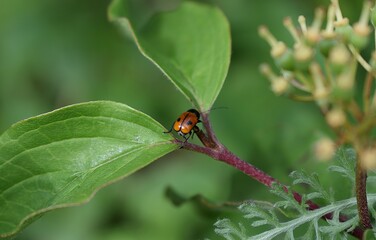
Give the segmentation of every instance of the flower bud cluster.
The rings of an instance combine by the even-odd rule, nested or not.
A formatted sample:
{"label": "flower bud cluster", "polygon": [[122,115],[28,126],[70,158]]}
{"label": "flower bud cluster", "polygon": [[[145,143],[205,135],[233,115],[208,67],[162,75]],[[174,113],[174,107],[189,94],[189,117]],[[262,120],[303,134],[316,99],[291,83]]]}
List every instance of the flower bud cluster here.
{"label": "flower bud cluster", "polygon": [[[313,100],[318,100],[322,103],[325,99],[329,104],[333,97],[343,101],[352,96],[356,72],[356,66],[361,57],[359,52],[366,47],[369,40],[371,29],[369,25],[371,4],[365,0],[360,19],[351,26],[349,19],[344,17],[339,6],[338,0],[333,0],[326,13],[322,8],[317,8],[312,24],[307,26],[305,16],[300,16],[298,19],[299,26],[295,26],[291,18],[287,17],[284,21],[284,25],[291,35],[294,41],[293,46],[288,46],[282,41],[276,39],[264,25],[259,28],[259,35],[267,41],[271,48],[270,53],[281,73],[281,78],[286,78],[285,72],[289,73],[288,83],[294,88],[284,88],[285,92],[281,92],[279,88],[277,94],[306,94],[311,95]],[[262,66],[262,73],[271,80],[272,86],[275,84],[276,74],[272,72],[270,66],[265,72],[265,66]],[[376,67],[375,55],[369,63],[362,61],[366,70],[370,70]],[[372,13],[371,19],[372,23],[376,22],[376,13]],[[326,19],[326,26],[322,25]]]}
{"label": "flower bud cluster", "polygon": [[[360,53],[366,48],[370,41],[371,32],[376,26],[376,5],[372,6],[371,1],[365,0],[359,19],[353,23],[342,14],[338,0],[332,0],[327,10],[320,8],[316,9],[312,23],[308,25],[305,16],[299,16],[296,26],[290,17],[286,17],[283,23],[294,42],[291,46],[278,39],[264,26],[259,27],[259,35],[268,42],[271,48],[270,53],[278,69],[278,73],[267,64],[262,64],[260,68],[261,73],[271,82],[271,90],[278,95],[285,95],[297,100],[310,100],[316,102],[325,116],[325,120],[338,136],[337,143],[348,143],[354,146],[360,146],[359,150],[369,149],[369,146],[358,145],[371,137],[370,131],[376,124],[376,102],[376,94],[374,85],[376,74],[376,51],[370,54],[370,60],[366,61]],[[325,159],[329,158],[334,150],[334,143],[325,138],[317,143],[315,152],[320,158]],[[361,75],[357,71],[367,72],[365,82],[362,101],[355,97],[355,87],[364,82],[355,80]],[[376,169],[376,157],[370,157],[376,150],[367,150],[368,152],[361,154],[367,163],[365,166],[373,166],[370,159],[374,159]]]}

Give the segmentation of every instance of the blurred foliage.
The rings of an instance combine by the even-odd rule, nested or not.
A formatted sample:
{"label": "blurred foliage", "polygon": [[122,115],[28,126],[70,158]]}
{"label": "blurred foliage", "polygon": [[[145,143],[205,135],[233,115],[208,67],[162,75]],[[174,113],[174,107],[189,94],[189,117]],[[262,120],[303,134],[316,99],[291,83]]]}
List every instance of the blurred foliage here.
{"label": "blurred foliage", "polygon": [[[191,107],[160,71],[139,53],[132,41],[125,39],[106,18],[109,1],[37,0],[33,1],[1,0],[0,9],[0,131],[4,131],[14,122],[70,104],[93,100],[111,100],[125,103],[150,115],[168,127],[181,112]],[[229,73],[223,88],[215,105],[228,109],[212,111],[211,120],[220,140],[234,152],[286,184],[291,184],[288,174],[293,170],[304,168],[307,172],[318,172],[323,185],[344,188],[342,180],[325,170],[329,163],[318,163],[311,156],[310,150],[315,139],[328,129],[315,105],[294,102],[284,98],[274,96],[269,89],[269,84],[258,71],[259,64],[270,59],[267,44],[258,37],[257,29],[260,24],[268,25],[272,32],[290,41],[281,21],[286,15],[295,19],[301,14],[312,17],[315,6],[328,4],[329,0],[305,1],[292,0],[288,1],[210,0],[206,2],[219,6],[228,18],[232,29],[233,52]],[[213,223],[223,215],[207,216],[200,214],[189,203],[177,208],[164,195],[165,187],[170,186],[186,197],[199,194],[213,202],[238,201],[249,199],[273,201],[274,199],[265,187],[227,166],[197,154],[180,150],[156,162],[142,171],[102,190],[85,206],[61,210],[48,214],[24,230],[16,239],[70,239],[194,239],[208,237],[215,240]],[[180,1],[168,0],[132,0],[133,17],[147,20],[155,11],[174,8]],[[342,1],[341,6],[350,19],[356,19],[362,4],[357,1]],[[346,191],[338,191],[337,200],[349,197],[351,190],[350,183]]]}

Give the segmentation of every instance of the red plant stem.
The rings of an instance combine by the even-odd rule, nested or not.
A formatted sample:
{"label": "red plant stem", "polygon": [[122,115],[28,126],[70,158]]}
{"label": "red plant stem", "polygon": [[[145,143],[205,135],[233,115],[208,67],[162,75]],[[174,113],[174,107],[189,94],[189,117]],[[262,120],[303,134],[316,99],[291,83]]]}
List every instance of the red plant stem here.
{"label": "red plant stem", "polygon": [[[204,147],[194,144],[187,142],[183,143],[176,139],[177,143],[182,144],[183,148],[189,150],[202,153],[232,166],[241,171],[252,178],[270,188],[274,182],[280,183],[275,179],[261,170],[251,164],[247,162],[242,160],[231,152],[219,142],[215,136],[208,119],[208,115],[203,114],[203,118],[202,122],[208,133],[207,135],[201,130],[197,127],[193,128],[195,133],[204,145]],[[363,228],[357,227],[348,233],[359,239],[362,239],[364,232]],[[308,209],[311,210],[315,210],[321,207],[311,201],[307,201]],[[295,200],[300,204],[302,200],[302,196],[298,192],[292,191]],[[348,220],[346,216],[341,214],[339,217],[340,222],[344,222]],[[333,213],[329,213],[322,217],[328,220],[333,218]],[[288,186],[283,185],[284,190],[288,193]]]}
{"label": "red plant stem", "polygon": [[[183,146],[184,149],[190,150],[208,155],[212,158],[219,160],[236,168],[252,178],[270,188],[274,182],[280,182],[275,179],[269,175],[257,168],[251,164],[242,160],[221,145],[214,149],[200,146],[186,142]],[[365,230],[361,228],[357,227],[352,231],[348,233],[361,240]],[[315,210],[320,208],[318,205],[311,201],[307,201],[308,209],[311,210]],[[299,193],[295,192],[291,192],[297,202],[301,203],[302,197]],[[340,214],[339,221],[344,222],[348,220],[346,216]],[[332,219],[333,215],[331,212],[323,217],[325,219]],[[284,186],[286,193],[289,189],[285,186]]]}

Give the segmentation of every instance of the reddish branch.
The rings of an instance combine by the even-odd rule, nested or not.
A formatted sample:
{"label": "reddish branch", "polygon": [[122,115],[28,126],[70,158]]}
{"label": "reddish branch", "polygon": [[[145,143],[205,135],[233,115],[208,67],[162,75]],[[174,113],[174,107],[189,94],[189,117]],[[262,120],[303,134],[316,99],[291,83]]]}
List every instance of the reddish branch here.
{"label": "reddish branch", "polygon": [[[197,126],[193,129],[196,134],[205,147],[194,144],[187,142],[183,143],[178,140],[176,140],[178,143],[183,144],[183,148],[189,150],[202,153],[232,166],[241,171],[252,178],[270,188],[274,182],[280,182],[269,175],[257,168],[251,164],[242,160],[235,155],[231,152],[219,142],[215,136],[210,124],[207,114],[202,114],[202,120],[203,124],[207,132],[207,136],[202,130],[200,130]],[[362,239],[364,232],[363,228],[357,227],[348,233],[359,239]],[[315,210],[321,207],[311,201],[306,202],[309,210]],[[298,192],[292,192],[295,199],[298,203],[301,203],[302,197]],[[348,221],[348,217],[344,215],[340,215],[338,219],[342,222]],[[333,218],[333,214],[330,213],[323,216],[324,219],[329,220]],[[284,185],[284,188],[287,193],[288,187]]]}

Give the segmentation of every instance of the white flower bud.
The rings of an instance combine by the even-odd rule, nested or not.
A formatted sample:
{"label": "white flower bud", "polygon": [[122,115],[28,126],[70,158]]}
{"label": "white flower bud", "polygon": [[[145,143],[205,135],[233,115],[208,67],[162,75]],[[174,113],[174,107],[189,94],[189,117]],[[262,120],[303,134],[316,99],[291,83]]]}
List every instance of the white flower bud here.
{"label": "white flower bud", "polygon": [[336,128],[340,127],[344,125],[346,121],[346,116],[344,112],[340,109],[338,108],[337,108],[330,110],[326,115],[326,119],[330,127]]}
{"label": "white flower bud", "polygon": [[322,138],[315,143],[314,149],[314,153],[317,159],[321,161],[327,161],[331,160],[334,155],[336,149],[335,146],[334,142],[330,139],[326,137],[325,137],[323,138]]}
{"label": "white flower bud", "polygon": [[276,77],[272,82],[271,86],[272,90],[276,95],[280,95],[284,93],[288,90],[289,84],[287,80],[285,78],[281,77]]}
{"label": "white flower bud", "polygon": [[376,149],[366,149],[368,150],[364,150],[360,155],[361,165],[362,163],[363,168],[368,170],[372,170],[376,169]]}

